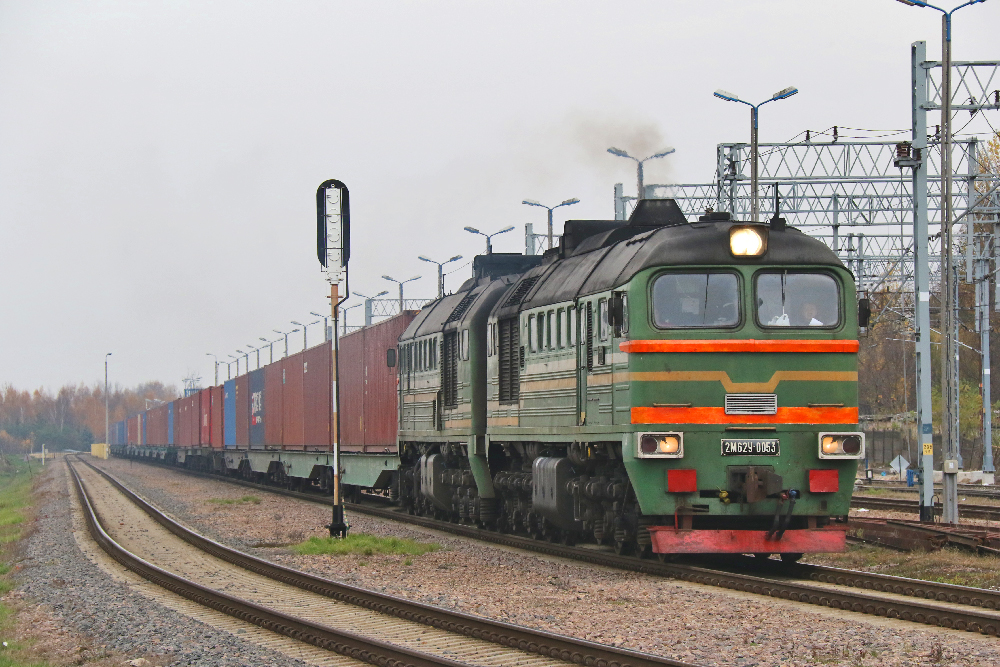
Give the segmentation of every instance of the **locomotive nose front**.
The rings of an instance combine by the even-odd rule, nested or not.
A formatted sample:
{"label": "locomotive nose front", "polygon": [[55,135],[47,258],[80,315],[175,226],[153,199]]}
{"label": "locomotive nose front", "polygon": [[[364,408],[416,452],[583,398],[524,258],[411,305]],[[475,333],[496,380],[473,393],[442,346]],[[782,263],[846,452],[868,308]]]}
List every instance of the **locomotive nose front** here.
{"label": "locomotive nose front", "polygon": [[[631,337],[619,347],[629,355],[632,432],[624,449],[628,471],[644,483],[634,484],[643,515],[665,516],[664,525],[651,528],[655,551],[663,553],[692,552],[773,552],[836,551],[844,549],[844,530],[830,530],[833,519],[847,514],[858,459],[864,456],[864,434],[857,430],[857,320],[847,305],[855,300],[851,275],[840,266],[768,265],[769,229],[760,225],[731,225],[728,248],[734,258],[759,258],[755,264],[660,268],[647,274],[645,301],[649,323],[633,320]],[[636,310],[643,301],[643,294],[630,295]]]}

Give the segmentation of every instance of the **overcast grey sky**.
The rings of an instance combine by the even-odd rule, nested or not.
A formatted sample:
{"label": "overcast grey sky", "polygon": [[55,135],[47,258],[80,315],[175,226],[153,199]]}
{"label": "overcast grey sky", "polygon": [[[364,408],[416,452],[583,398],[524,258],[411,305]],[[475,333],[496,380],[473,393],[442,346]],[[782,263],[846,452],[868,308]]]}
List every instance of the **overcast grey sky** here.
{"label": "overcast grey sky", "polygon": [[[211,351],[222,357],[314,311],[326,311],[328,289],[315,259],[314,190],[324,179],[339,178],[351,187],[353,229],[352,288],[370,294],[392,287],[379,276],[425,277],[407,286],[409,296],[435,294],[434,267],[416,259],[421,253],[439,259],[482,252],[482,239],[461,231],[466,224],[491,232],[513,223],[518,230],[495,239],[496,251],[522,251],[524,223],[544,224],[545,211],[520,204],[525,197],[552,203],[579,196],[581,204],[558,210],[556,218],[612,218],[614,182],[634,193],[634,166],[604,152],[611,145],[642,153],[673,145],[678,152],[647,167],[647,182],[708,182],[712,177],[715,143],[748,140],[748,111],[711,97],[718,87],[759,101],[790,84],[802,93],[763,108],[760,140],[779,141],[834,125],[879,130],[909,127],[909,43],[923,38],[933,59],[940,55],[940,14],[886,0],[720,0],[713,2],[433,2],[47,2],[2,0],[0,12],[0,382],[26,388],[103,380],[103,353],[111,351],[111,381],[129,385],[151,379],[178,384],[191,370],[212,381]],[[957,12],[953,46],[956,60],[1000,59],[997,34],[1000,0]],[[451,290],[469,274],[466,267],[446,279]],[[311,345],[323,334],[311,327]],[[348,314],[358,324],[361,308]]]}

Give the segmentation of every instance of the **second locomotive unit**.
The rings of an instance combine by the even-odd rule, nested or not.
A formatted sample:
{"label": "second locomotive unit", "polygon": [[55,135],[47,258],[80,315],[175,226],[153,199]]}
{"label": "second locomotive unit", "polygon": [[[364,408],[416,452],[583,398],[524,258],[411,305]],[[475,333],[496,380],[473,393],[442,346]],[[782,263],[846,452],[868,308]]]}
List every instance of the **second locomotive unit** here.
{"label": "second locomotive unit", "polygon": [[628,221],[567,221],[560,245],[541,256],[491,255],[477,257],[473,276],[456,292],[426,306],[403,333],[388,362],[398,366],[399,452],[398,498],[410,511],[564,542],[591,541],[613,544],[620,553],[777,553],[790,560],[806,552],[844,550],[845,534],[839,520],[847,515],[858,461],[864,454],[864,435],[858,430],[857,385],[858,313],[853,276],[826,245],[774,220],[771,225],[738,223],[725,214],[709,214],[690,224],[673,200],[642,200]]}

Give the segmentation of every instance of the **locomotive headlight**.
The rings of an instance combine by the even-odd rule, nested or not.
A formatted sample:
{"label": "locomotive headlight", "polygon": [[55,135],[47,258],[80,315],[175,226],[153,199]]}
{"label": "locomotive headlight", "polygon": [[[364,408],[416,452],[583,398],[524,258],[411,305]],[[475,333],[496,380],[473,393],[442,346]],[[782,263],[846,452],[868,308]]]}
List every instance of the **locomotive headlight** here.
{"label": "locomotive headlight", "polygon": [[637,458],[683,458],[683,434],[676,433],[640,433],[638,437]]}
{"label": "locomotive headlight", "polygon": [[760,256],[767,250],[767,229],[761,225],[753,225],[751,226],[735,226],[730,229],[730,246],[733,256]]}
{"label": "locomotive headlight", "polygon": [[852,458],[857,459],[864,456],[864,434],[859,432],[853,433],[820,433],[819,438],[819,458],[823,459],[832,458]]}
{"label": "locomotive headlight", "polygon": [[658,452],[662,454],[673,454],[678,452],[680,445],[680,440],[678,436],[670,434],[669,435],[665,435],[658,441]]}

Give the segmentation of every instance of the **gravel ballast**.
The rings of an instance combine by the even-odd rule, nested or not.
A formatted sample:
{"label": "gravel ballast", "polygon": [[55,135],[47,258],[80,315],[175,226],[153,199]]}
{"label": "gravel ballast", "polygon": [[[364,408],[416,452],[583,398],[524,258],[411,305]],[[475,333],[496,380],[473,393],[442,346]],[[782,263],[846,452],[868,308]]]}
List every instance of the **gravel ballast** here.
{"label": "gravel ballast", "polygon": [[137,657],[143,656],[156,665],[196,665],[210,667],[234,667],[245,665],[301,666],[306,664],[182,615],[132,591],[128,585],[115,580],[85,557],[73,536],[69,492],[63,460],[58,459],[48,466],[36,492],[37,512],[30,536],[21,545],[16,572],[17,587],[13,592],[20,602],[42,605],[50,618],[74,631],[90,637],[95,646]]}
{"label": "gravel ballast", "polygon": [[929,664],[1000,665],[1000,649],[995,638],[839,611],[547,557],[491,545],[361,515],[349,515],[352,531],[438,542],[443,550],[420,556],[298,556],[284,545],[323,535],[331,514],[328,507],[144,464],[114,459],[97,463],[175,518],[208,536],[267,559],[329,578],[400,596],[536,628],[707,665],[803,665],[830,664],[891,666]]}

